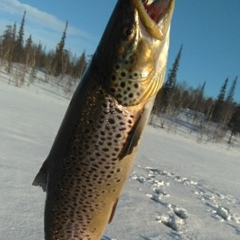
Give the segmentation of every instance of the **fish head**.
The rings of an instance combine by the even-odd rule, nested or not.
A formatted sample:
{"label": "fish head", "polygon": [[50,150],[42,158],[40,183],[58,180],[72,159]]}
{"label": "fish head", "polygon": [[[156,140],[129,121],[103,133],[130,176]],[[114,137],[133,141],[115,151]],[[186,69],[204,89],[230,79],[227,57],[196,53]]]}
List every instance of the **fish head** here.
{"label": "fish head", "polygon": [[[135,106],[149,101],[158,91],[162,85],[165,74],[169,43],[169,38],[170,24],[174,7],[174,0],[157,0],[153,1],[129,0],[119,0],[113,13],[94,57],[98,57],[98,64],[102,71],[103,80],[103,84],[105,88],[122,106]],[[99,64],[99,58],[101,62]]]}

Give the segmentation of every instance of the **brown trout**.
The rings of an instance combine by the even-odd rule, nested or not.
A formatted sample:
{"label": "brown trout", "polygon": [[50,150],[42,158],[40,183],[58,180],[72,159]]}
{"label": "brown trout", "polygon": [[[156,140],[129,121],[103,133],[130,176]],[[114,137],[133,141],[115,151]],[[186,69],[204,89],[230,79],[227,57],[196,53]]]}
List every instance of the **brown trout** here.
{"label": "brown trout", "polygon": [[165,73],[168,52],[170,24],[174,6],[174,0],[158,0],[152,1],[130,0],[118,0],[114,10],[90,65],[73,96],[47,159],[43,164],[33,183],[42,187],[46,194],[44,221],[45,240],[100,240],[107,224],[111,222],[118,200],[130,173],[143,131],[148,119],[156,94],[162,85]]}

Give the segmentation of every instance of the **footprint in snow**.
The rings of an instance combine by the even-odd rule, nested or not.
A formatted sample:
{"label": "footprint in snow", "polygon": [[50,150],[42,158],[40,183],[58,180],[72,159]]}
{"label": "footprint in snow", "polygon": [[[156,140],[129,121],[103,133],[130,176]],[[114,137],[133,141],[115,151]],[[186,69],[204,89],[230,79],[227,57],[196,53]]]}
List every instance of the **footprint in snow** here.
{"label": "footprint in snow", "polygon": [[180,208],[176,206],[169,204],[168,205],[169,210],[173,213],[171,213],[166,215],[166,214],[161,215],[156,218],[156,221],[163,223],[166,226],[170,228],[175,231],[179,231],[181,230],[183,225],[186,223],[186,219],[188,218],[188,214],[186,210],[184,208]]}
{"label": "footprint in snow", "polygon": [[[198,195],[198,198],[204,202],[206,206],[207,205],[211,206],[212,209],[208,212],[212,212],[213,216],[218,219],[222,221],[227,221],[231,220],[237,223],[238,225],[240,221],[240,217],[239,217],[235,214],[231,214],[229,209],[221,206],[218,206],[217,202],[219,201],[223,201],[227,203],[230,203],[237,202],[235,198],[233,196],[227,195],[220,193],[215,189],[211,189],[210,186],[203,186],[198,183],[198,182],[190,180],[190,179],[175,174],[171,172],[163,171],[159,169],[148,167],[144,168],[154,174],[156,174],[170,178],[176,181],[185,185],[189,185],[193,187],[192,191],[193,189],[194,194]],[[152,195],[151,199],[157,202],[159,202],[166,206],[168,204],[164,203],[161,199],[164,195],[162,190],[158,189],[158,190],[153,191],[159,195]],[[178,215],[178,212],[174,214]],[[168,196],[167,193],[166,196]]]}
{"label": "footprint in snow", "polygon": [[206,207],[207,206],[211,208],[207,211],[211,213],[213,217],[221,221],[228,221],[232,220],[237,222],[237,216],[235,216],[231,214],[229,209],[225,207],[221,206],[216,205],[218,204],[213,205],[215,204],[206,203]]}
{"label": "footprint in snow", "polygon": [[171,184],[163,180],[160,180],[156,179],[157,175],[164,176],[171,178],[182,183],[187,184],[192,183],[186,178],[182,178],[179,176],[177,176],[173,173],[171,173],[157,169],[148,167],[144,168],[148,171],[148,175],[145,177],[136,175],[136,173],[132,174],[132,179],[139,181],[137,182],[143,183],[147,181],[152,185],[152,193],[149,193],[145,195],[148,197],[152,200],[157,203],[159,203],[171,211],[173,213],[170,215],[164,215],[157,217],[157,221],[161,222],[166,226],[174,230],[174,231],[178,231],[180,228],[180,226],[184,224],[186,219],[188,218],[188,214],[186,210],[182,208],[177,207],[173,205],[169,202],[166,199],[170,197],[170,196],[163,188],[170,185]]}
{"label": "footprint in snow", "polygon": [[[178,175],[174,173],[159,169],[150,167],[146,167],[143,169],[147,170],[148,174],[145,179],[150,183],[152,187],[152,193],[146,194],[150,199],[160,204],[168,209],[172,213],[168,216],[164,215],[157,217],[157,221],[162,222],[166,226],[177,232],[177,234],[182,233],[178,231],[184,223],[188,216],[187,210],[172,206],[172,204],[166,199],[171,196],[165,192],[164,189],[166,186],[170,186],[170,182],[166,182],[166,179],[170,179],[184,185],[188,185],[190,189],[189,189],[196,197],[199,200],[208,208],[207,212],[209,212],[212,217],[221,222],[225,222],[234,228],[238,235],[240,232],[239,223],[240,225],[240,218],[237,213],[223,206],[234,203],[240,205],[240,200],[233,196],[221,193],[217,190],[207,185],[203,185],[196,181]],[[165,180],[158,180],[159,176]],[[143,179],[139,179],[141,181]]]}
{"label": "footprint in snow", "polygon": [[231,222],[234,224],[240,224],[240,218],[237,214],[233,212],[228,208],[222,205],[226,205],[230,203],[235,203],[237,202],[235,198],[233,196],[229,195],[225,195],[221,193],[214,189],[210,188],[210,186],[208,186],[198,185],[197,189],[195,192],[196,195],[198,195],[198,199],[200,199],[209,209],[206,211],[210,213],[212,217],[220,221],[221,222]]}
{"label": "footprint in snow", "polygon": [[159,203],[164,206],[166,207],[170,207],[171,205],[171,204],[164,200],[161,199],[163,198],[159,195],[154,193],[152,194],[146,194],[146,196],[150,198],[152,200],[157,203]]}
{"label": "footprint in snow", "polygon": [[159,216],[155,219],[159,222],[161,222],[161,223],[175,231],[180,231],[183,224],[184,226],[185,222],[184,220],[180,218],[175,215],[162,215],[160,216]]}
{"label": "footprint in snow", "polygon": [[188,214],[186,210],[182,208],[175,207],[173,210],[173,211],[179,218],[183,219],[187,219],[188,218]]}
{"label": "footprint in snow", "polygon": [[167,192],[160,188],[154,188],[153,191],[157,194],[161,196],[167,197],[171,196],[170,195],[166,193]]}
{"label": "footprint in snow", "polygon": [[216,213],[216,214],[222,218],[222,219],[226,220],[226,221],[231,219],[232,218],[230,213],[229,209],[225,208],[220,206],[220,207],[217,208]]}

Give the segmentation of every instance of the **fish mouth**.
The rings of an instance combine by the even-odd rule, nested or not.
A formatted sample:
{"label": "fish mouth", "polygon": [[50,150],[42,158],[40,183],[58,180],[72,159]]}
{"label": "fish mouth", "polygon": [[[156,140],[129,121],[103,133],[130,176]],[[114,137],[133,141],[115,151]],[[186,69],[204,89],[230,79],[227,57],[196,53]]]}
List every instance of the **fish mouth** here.
{"label": "fish mouth", "polygon": [[162,41],[168,30],[172,16],[174,7],[174,0],[134,0],[134,5],[136,8],[138,12],[141,21],[149,35],[161,41]]}

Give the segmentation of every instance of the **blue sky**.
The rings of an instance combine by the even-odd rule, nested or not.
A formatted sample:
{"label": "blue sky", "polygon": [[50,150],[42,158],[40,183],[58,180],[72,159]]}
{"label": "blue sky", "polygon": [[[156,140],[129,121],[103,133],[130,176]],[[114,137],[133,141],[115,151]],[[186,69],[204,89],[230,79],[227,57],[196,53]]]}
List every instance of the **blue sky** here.
{"label": "blue sky", "polygon": [[[227,76],[229,79],[228,90],[237,75],[239,75],[238,85],[235,94],[235,99],[240,102],[240,0],[208,0],[204,1],[196,0],[176,0],[176,4],[174,16],[172,23],[171,36],[171,44],[169,52],[169,67],[171,67],[181,45],[183,43],[183,51],[178,74],[178,81],[184,81],[194,87],[201,85],[206,81],[205,95],[210,96],[216,97]],[[6,25],[17,22],[18,27],[25,9],[27,12],[26,16],[25,35],[26,38],[31,34],[35,43],[41,42],[48,49],[54,49],[62,35],[66,20],[70,21],[67,33],[66,48],[69,49],[74,53],[81,54],[84,50],[88,54],[92,54],[97,46],[108,20],[117,0],[73,0],[69,1],[65,0],[52,1],[46,0],[0,0],[0,35],[4,30]]]}

